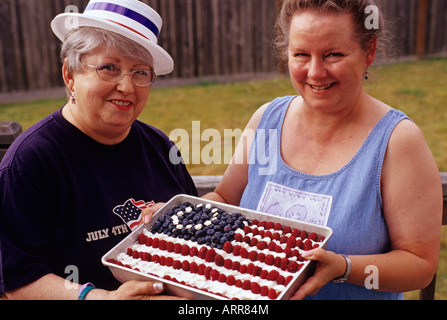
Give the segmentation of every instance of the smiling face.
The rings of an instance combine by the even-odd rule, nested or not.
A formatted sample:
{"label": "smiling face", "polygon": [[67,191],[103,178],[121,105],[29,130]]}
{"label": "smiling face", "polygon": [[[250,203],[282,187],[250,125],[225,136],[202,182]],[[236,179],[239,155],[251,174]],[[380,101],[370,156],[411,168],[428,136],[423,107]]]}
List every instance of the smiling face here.
{"label": "smiling face", "polygon": [[[67,86],[75,95],[76,103],[69,102],[62,112],[65,118],[83,132],[98,142],[105,144],[117,144],[126,138],[132,124],[142,112],[148,99],[149,87],[139,87],[134,84],[130,75],[125,75],[121,81],[115,83],[102,80],[93,68],[86,67],[81,72],[70,74],[64,64],[64,78]],[[82,57],[82,64],[94,66],[106,63],[113,63],[128,71],[147,69],[151,67],[138,61],[127,58],[116,51],[104,51],[101,47]]]}
{"label": "smiling face", "polygon": [[334,113],[355,105],[363,90],[362,81],[365,70],[373,61],[375,50],[366,53],[354,36],[354,24],[351,14],[320,14],[312,12],[305,12],[295,15],[291,23],[289,49],[289,67],[292,83],[303,99],[306,105],[314,110]]}

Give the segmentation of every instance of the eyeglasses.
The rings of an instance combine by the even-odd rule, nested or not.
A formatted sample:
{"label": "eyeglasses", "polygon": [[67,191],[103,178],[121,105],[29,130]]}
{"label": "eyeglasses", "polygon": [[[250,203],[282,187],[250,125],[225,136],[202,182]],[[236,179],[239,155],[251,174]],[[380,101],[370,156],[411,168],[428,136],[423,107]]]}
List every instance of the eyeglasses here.
{"label": "eyeglasses", "polygon": [[86,65],[85,66],[95,69],[99,77],[103,80],[109,82],[118,82],[122,80],[126,75],[130,75],[135,85],[139,87],[149,87],[154,83],[156,79],[156,75],[154,71],[150,69],[144,69],[127,72],[119,66],[111,63],[106,63],[104,64],[99,64],[98,66]]}

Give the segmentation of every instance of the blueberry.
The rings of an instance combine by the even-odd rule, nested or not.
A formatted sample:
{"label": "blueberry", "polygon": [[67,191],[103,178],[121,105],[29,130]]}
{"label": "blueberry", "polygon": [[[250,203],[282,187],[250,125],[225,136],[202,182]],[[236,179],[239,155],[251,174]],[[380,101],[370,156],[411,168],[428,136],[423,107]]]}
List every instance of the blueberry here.
{"label": "blueberry", "polygon": [[232,229],[233,228],[229,225],[228,225],[224,227],[223,231],[227,233],[231,231]]}
{"label": "blueberry", "polygon": [[220,239],[220,243],[223,244],[229,240],[225,237],[223,237]]}
{"label": "blueberry", "polygon": [[215,234],[215,230],[213,229],[209,229],[208,231],[207,229],[207,234],[210,235],[211,235]]}

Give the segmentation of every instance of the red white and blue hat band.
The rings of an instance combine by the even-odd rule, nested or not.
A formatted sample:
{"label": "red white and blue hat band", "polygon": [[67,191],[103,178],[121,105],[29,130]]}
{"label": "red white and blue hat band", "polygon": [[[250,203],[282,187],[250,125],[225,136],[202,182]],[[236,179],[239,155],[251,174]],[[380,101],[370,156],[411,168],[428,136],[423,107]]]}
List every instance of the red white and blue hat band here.
{"label": "red white and blue hat band", "polygon": [[[86,9],[84,13],[93,10],[97,10],[106,11],[121,15],[130,19],[131,19],[149,29],[155,36],[157,38],[159,37],[160,31],[156,24],[141,14],[128,8],[122,6],[114,3],[102,2],[90,2]],[[133,31],[146,38],[146,36],[135,30],[128,28]],[[109,21],[117,23],[121,25],[122,24],[112,20],[108,19]]]}
{"label": "red white and blue hat band", "polygon": [[174,63],[171,56],[161,47],[157,43],[163,25],[163,21],[159,14],[149,6],[142,2],[137,0],[91,0],[83,13],[63,13],[54,18],[51,24],[52,30],[59,39],[63,41],[70,30],[82,27],[92,27],[105,29],[114,32],[118,33],[136,42],[148,50],[151,54],[154,60],[154,70],[159,75],[169,74],[174,68]]}

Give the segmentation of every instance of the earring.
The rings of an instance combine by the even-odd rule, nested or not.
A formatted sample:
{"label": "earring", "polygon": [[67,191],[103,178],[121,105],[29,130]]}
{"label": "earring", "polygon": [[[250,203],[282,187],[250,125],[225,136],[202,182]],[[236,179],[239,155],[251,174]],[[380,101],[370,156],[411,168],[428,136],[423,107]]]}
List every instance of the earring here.
{"label": "earring", "polygon": [[75,104],[76,104],[75,94],[74,91],[73,91],[70,96],[71,96],[72,103]]}
{"label": "earring", "polygon": [[368,70],[366,70],[365,73],[365,80],[368,80],[369,78],[368,74]]}

